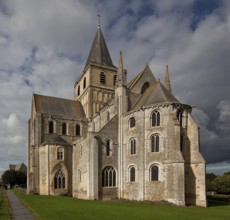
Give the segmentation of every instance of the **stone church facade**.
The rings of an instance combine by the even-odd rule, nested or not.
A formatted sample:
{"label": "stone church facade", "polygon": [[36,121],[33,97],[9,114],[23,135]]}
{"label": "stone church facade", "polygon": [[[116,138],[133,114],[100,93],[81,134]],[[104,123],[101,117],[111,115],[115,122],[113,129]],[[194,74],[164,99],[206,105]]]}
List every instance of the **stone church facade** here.
{"label": "stone church facade", "polygon": [[159,201],[166,201],[179,205],[193,205],[206,206],[205,162],[199,150],[199,128],[191,114],[192,106],[181,103],[172,94],[167,66],[164,83],[156,80],[148,64],[131,81],[127,82],[127,72],[123,66],[122,52],[120,55],[118,67],[114,66],[100,27],[98,27],[84,70],[74,85],[74,100],[65,99],[34,94],[32,100],[31,117],[28,123],[28,193],[36,193],[44,195],[68,195],[79,198],[96,200],[101,199],[117,199]]}

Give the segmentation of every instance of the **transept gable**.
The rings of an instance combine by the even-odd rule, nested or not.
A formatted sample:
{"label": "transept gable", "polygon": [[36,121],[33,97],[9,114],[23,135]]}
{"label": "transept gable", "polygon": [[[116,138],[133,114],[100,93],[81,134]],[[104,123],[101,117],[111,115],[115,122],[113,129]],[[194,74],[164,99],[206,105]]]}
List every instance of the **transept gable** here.
{"label": "transept gable", "polygon": [[133,93],[140,93],[142,92],[142,88],[145,83],[149,83],[149,85],[150,85],[157,82],[157,81],[152,72],[149,66],[147,64],[144,69],[129,82],[127,86]]}

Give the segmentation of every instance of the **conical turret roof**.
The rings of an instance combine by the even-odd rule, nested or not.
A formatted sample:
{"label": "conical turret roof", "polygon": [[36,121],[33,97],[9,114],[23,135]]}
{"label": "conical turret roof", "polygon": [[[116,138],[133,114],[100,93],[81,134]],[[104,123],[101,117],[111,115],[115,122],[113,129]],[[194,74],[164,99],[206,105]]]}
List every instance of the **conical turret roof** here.
{"label": "conical turret roof", "polygon": [[102,32],[100,26],[98,26],[96,34],[92,45],[90,51],[85,67],[85,68],[91,63],[100,64],[98,65],[103,65],[111,67],[115,67],[110,56],[106,43]]}

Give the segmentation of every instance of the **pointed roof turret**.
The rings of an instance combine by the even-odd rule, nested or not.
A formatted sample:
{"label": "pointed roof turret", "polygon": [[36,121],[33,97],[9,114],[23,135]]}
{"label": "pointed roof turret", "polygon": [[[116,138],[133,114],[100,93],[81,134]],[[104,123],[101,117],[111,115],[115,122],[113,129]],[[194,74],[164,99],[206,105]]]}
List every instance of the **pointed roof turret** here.
{"label": "pointed roof turret", "polygon": [[116,85],[119,86],[127,86],[125,71],[124,72],[123,64],[122,51],[120,51],[119,61],[119,65],[117,70],[117,74]]}
{"label": "pointed roof turret", "polygon": [[172,92],[171,89],[171,85],[169,76],[168,65],[166,65],[166,69],[164,82],[164,86],[171,92]]}
{"label": "pointed roof turret", "polygon": [[100,25],[98,25],[97,31],[92,45],[90,51],[85,67],[85,68],[91,63],[100,64],[98,65],[103,65],[111,67],[115,67],[113,64],[113,63],[108,50],[104,37],[100,27]]}

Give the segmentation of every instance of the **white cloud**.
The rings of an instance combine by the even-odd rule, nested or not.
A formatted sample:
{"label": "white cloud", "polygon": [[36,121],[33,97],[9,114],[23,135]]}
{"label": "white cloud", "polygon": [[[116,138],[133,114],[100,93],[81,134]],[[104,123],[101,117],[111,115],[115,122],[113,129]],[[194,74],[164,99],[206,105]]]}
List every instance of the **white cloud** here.
{"label": "white cloud", "polygon": [[5,124],[7,127],[11,128],[14,128],[19,126],[19,120],[16,114],[14,113],[10,114],[10,115],[7,119],[3,119],[2,121],[4,125]]}

